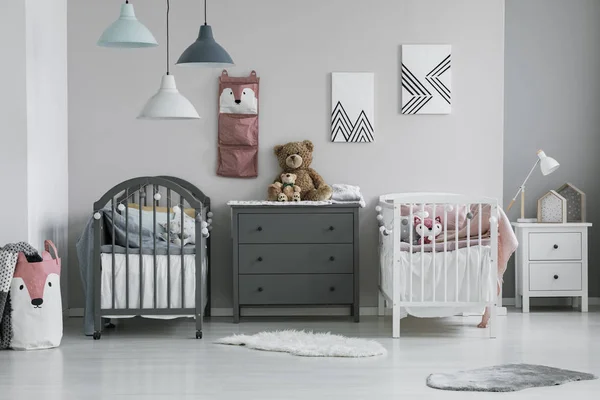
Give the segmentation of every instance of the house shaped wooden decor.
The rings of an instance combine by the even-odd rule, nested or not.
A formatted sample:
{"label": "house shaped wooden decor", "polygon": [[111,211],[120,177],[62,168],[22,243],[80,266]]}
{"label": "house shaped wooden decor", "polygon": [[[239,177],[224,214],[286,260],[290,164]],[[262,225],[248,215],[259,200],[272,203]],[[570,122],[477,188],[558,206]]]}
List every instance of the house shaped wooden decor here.
{"label": "house shaped wooden decor", "polygon": [[538,200],[538,222],[545,223],[567,223],[567,200],[555,191],[551,190]]}
{"label": "house shaped wooden decor", "polygon": [[567,222],[586,222],[586,198],[585,193],[570,183],[567,182],[555,191],[567,200]]}

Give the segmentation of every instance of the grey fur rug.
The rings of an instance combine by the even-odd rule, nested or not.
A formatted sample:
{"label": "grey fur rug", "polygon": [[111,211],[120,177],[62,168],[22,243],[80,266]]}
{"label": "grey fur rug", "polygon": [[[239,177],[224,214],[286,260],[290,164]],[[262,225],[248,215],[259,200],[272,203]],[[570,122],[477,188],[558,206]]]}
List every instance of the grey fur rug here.
{"label": "grey fur rug", "polygon": [[590,380],[598,378],[591,374],[539,365],[523,364],[506,364],[448,374],[432,374],[428,376],[426,383],[429,387],[442,390],[461,391],[496,392],[510,392],[535,387],[553,386],[575,381]]}

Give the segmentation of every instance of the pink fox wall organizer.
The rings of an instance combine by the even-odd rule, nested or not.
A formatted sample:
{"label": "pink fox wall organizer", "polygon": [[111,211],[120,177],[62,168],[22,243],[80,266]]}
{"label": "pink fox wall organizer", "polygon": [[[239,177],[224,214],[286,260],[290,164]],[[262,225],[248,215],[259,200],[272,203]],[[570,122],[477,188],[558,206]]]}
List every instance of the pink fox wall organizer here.
{"label": "pink fox wall organizer", "polygon": [[258,135],[259,123],[258,119],[259,79],[255,71],[246,77],[230,77],[225,69],[219,79],[219,109],[218,132],[218,162],[217,175],[227,177],[249,178],[258,176]]}

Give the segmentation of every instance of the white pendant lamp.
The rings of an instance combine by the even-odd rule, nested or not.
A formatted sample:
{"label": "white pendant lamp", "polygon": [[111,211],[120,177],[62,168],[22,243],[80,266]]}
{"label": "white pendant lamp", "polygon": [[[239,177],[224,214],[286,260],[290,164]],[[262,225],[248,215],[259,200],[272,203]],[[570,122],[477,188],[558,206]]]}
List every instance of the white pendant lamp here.
{"label": "white pendant lamp", "polygon": [[136,18],[133,6],[128,0],[121,7],[121,12],[118,20],[109,26],[103,33],[97,43],[98,46],[114,48],[140,48],[155,47],[159,45],[151,32],[141,23]]}
{"label": "white pendant lamp", "polygon": [[179,93],[176,87],[174,75],[170,75],[169,68],[170,61],[169,56],[169,22],[170,2],[167,0],[167,72],[162,78],[160,87],[157,93],[150,98],[139,115],[137,119],[162,120],[178,120],[199,119],[200,117],[194,107],[189,100]]}

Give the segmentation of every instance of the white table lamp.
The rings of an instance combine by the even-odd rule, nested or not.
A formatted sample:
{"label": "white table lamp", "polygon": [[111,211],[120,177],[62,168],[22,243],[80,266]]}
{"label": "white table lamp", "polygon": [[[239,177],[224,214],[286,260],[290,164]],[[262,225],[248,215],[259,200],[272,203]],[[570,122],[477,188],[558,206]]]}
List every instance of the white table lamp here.
{"label": "white table lamp", "polygon": [[530,222],[524,215],[525,193],[525,186],[528,180],[534,171],[537,165],[540,164],[540,169],[543,175],[545,176],[550,174],[558,169],[560,165],[555,159],[546,155],[543,150],[538,150],[537,154],[538,158],[536,162],[528,174],[507,208],[507,212],[511,209],[517,198],[520,192],[521,196],[521,217],[516,221],[521,222]]}

